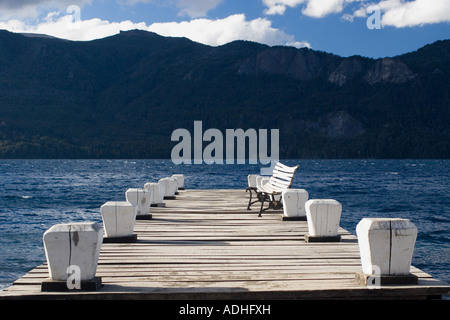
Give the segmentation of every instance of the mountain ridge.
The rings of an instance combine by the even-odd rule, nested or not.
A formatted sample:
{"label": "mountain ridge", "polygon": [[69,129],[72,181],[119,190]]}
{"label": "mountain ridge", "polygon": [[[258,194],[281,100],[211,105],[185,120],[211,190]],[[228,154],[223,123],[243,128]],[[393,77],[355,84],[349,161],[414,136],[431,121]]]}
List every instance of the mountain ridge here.
{"label": "mountain ridge", "polygon": [[170,140],[171,133],[179,127],[192,131],[194,120],[202,120],[205,128],[224,130],[228,128],[275,128],[280,130],[280,158],[448,158],[450,134],[446,124],[450,118],[450,80],[450,40],[443,40],[399,56],[375,59],[358,56],[345,57],[306,48],[271,46],[247,41],[236,41],[216,47],[200,44],[185,38],[164,37],[150,32],[135,30],[88,42],[75,42],[54,38],[28,37],[0,30],[0,93],[3,98],[0,104],[0,158],[168,158],[175,143]]}

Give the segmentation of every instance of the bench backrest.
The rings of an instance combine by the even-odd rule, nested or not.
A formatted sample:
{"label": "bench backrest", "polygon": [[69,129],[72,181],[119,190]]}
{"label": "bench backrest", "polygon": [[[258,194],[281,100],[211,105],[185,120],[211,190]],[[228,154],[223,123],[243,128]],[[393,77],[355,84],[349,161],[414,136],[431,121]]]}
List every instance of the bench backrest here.
{"label": "bench backrest", "polygon": [[292,186],[293,180],[295,173],[299,167],[298,165],[294,167],[290,167],[278,162],[275,167],[271,176],[268,182],[270,184],[271,188],[280,192],[284,190],[288,189]]}

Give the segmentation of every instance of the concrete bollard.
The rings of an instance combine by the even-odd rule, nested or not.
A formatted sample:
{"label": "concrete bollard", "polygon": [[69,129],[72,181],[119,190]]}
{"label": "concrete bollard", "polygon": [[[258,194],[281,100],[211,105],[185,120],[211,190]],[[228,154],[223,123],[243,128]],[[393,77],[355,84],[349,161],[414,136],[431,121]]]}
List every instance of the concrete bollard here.
{"label": "concrete bollard", "polygon": [[362,272],[355,275],[361,284],[370,285],[376,283],[380,285],[399,284],[417,284],[417,276],[410,274],[410,270],[415,243],[417,236],[417,228],[410,220],[396,218],[392,219],[386,218],[364,218],[358,224],[356,229],[360,251],[362,268]]}
{"label": "concrete bollard", "polygon": [[185,186],[184,181],[185,183],[185,178],[183,174],[175,174],[170,177],[177,179],[178,185],[178,190],[185,190]]}
{"label": "concrete bollard", "polygon": [[171,176],[170,179],[173,179],[175,182],[175,187],[174,185],[175,191],[174,195],[179,195],[178,188],[179,184],[178,182],[178,178],[176,177]]}
{"label": "concrete bollard", "polygon": [[161,201],[163,202],[164,198],[165,200],[166,188],[166,183],[160,179],[158,182],[159,189],[159,193]]}
{"label": "concrete bollard", "polygon": [[248,184],[248,188],[252,188],[255,189],[257,188],[257,184],[256,180],[259,175],[255,174],[251,174],[247,176]]}
{"label": "concrete bollard", "polygon": [[101,213],[103,221],[103,226],[105,234],[103,241],[105,243],[124,243],[135,242],[137,239],[137,235],[133,234],[135,221],[136,218],[137,206],[133,203],[122,201],[111,201],[101,205]]}
{"label": "concrete bollard", "polygon": [[136,220],[151,220],[152,216],[150,213],[151,191],[146,189],[134,188],[130,188],[125,193],[127,201],[136,204],[137,207]]}
{"label": "concrete bollard", "polygon": [[171,178],[167,178],[167,177],[159,180],[158,183],[162,183],[160,184],[164,185],[164,199],[170,199],[172,200],[176,198],[175,195],[177,188],[177,184],[175,180]]}
{"label": "concrete bollard", "polygon": [[165,204],[163,200],[164,195],[161,191],[161,185],[158,183],[146,183],[143,187],[151,192],[151,197],[150,206],[153,207],[163,207],[166,205]]}
{"label": "concrete bollard", "polygon": [[168,177],[168,178],[165,179],[169,182],[169,190],[168,195],[174,199],[175,199],[175,195],[179,192],[177,192],[178,188],[178,184],[177,179]]}
{"label": "concrete bollard", "polygon": [[101,283],[101,278],[95,276],[102,243],[103,233],[101,224],[92,222],[59,224],[53,226],[44,233],[43,237],[44,247],[49,273],[49,278],[41,284],[41,291],[63,291],[76,289],[81,290],[97,290]]}
{"label": "concrete bollard", "polygon": [[307,191],[303,189],[289,189],[282,192],[283,211],[282,220],[287,221],[291,220],[306,221],[306,212],[305,205],[308,200],[309,195]]}
{"label": "concrete bollard", "polygon": [[339,224],[342,210],[342,206],[338,201],[331,199],[312,199],[305,202],[305,207],[308,224],[308,230],[309,234],[305,235],[305,242],[340,242],[340,235],[338,235]]}
{"label": "concrete bollard", "polygon": [[163,198],[163,199],[167,199],[167,196],[169,192],[169,184],[165,177],[163,178],[158,180],[158,184],[160,185],[160,190],[162,190]]}

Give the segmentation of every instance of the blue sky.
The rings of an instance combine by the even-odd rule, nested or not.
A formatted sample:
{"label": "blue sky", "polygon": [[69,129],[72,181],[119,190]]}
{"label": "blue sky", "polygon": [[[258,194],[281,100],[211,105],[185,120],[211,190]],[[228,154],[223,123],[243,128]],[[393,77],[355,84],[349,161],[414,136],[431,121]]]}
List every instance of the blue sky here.
{"label": "blue sky", "polygon": [[165,0],[1,0],[0,5],[0,29],[5,29],[15,32],[43,33],[66,39],[86,41],[113,35],[121,30],[140,29],[151,31],[167,36],[184,36],[201,43],[216,46],[235,40],[249,40],[272,45],[288,45],[298,47],[307,47],[344,56],[359,55],[376,58],[397,55],[415,50],[429,43],[444,39],[450,39],[450,0]]}

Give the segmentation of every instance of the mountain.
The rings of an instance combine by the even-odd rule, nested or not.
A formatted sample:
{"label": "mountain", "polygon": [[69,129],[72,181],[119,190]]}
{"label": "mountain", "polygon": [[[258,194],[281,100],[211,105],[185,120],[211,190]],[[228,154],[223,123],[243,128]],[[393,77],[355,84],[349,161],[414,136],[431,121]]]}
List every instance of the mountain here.
{"label": "mountain", "polygon": [[450,40],[440,41],[400,56],[375,59],[358,56],[344,57],[305,48],[300,49],[278,46],[273,47],[246,41],[237,41],[218,47],[210,47],[182,38],[163,37],[150,32],[132,30],[99,40],[79,42],[39,36],[35,37],[0,30],[0,158],[169,158],[176,143],[170,140],[174,129],[184,128],[193,133],[194,120],[202,120],[203,129],[216,128],[223,132],[227,129],[280,129],[280,158],[449,158],[450,80]]}

